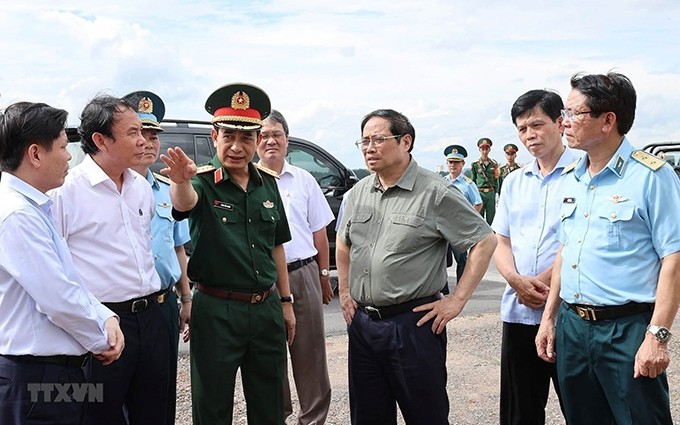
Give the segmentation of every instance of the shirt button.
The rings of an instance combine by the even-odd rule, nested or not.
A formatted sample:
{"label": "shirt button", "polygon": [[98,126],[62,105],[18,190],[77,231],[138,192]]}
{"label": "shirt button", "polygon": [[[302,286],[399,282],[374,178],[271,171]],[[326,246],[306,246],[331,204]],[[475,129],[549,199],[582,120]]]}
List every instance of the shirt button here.
{"label": "shirt button", "polygon": [[572,269],[576,269],[577,268],[577,264],[572,264]]}
{"label": "shirt button", "polygon": [[589,217],[589,212],[585,212],[584,214],[584,218],[585,216],[586,218]]}
{"label": "shirt button", "polygon": [[578,244],[582,243],[582,239],[580,238],[578,238],[577,241],[577,243],[580,243]]}
{"label": "shirt button", "polygon": [[590,190],[594,190],[595,188],[595,186],[594,185],[590,185],[589,188]]}
{"label": "shirt button", "polygon": [[253,244],[251,244],[251,248],[255,248],[255,245]]}
{"label": "shirt button", "polygon": [[259,270],[256,270],[255,272],[258,276],[259,274]]}
{"label": "shirt button", "polygon": [[578,299],[580,298],[580,294],[576,293],[575,292],[574,296],[577,300]]}
{"label": "shirt button", "polygon": [[228,221],[226,217],[224,217],[220,220],[224,223],[228,223],[226,222]]}
{"label": "shirt button", "polygon": [[612,213],[611,216],[612,220],[613,219],[617,218],[617,214],[616,213]]}
{"label": "shirt button", "polygon": [[251,223],[252,221],[253,220],[249,218],[248,221],[248,223]]}

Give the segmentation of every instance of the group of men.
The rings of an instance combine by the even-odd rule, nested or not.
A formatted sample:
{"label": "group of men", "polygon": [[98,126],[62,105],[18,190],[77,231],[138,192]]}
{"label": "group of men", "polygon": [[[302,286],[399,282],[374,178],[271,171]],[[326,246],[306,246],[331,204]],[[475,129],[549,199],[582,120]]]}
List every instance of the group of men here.
{"label": "group of men", "polygon": [[[300,402],[299,423],[325,423],[330,397],[321,306],[331,300],[325,227],[334,219],[312,176],[285,161],[289,125],[262,90],[249,84],[232,84],[217,89],[205,102],[212,119],[212,138],[217,152],[211,163],[198,166],[178,147],[160,156],[166,166],[158,176],[148,171],[158,155],[163,103],[153,92],[137,92],[123,99],[98,95],[83,110],[79,130],[86,159],[69,172],[64,128],[66,112],[43,104],[18,103],[5,108],[0,119],[0,195],[0,378],[13,384],[0,386],[0,423],[29,423],[38,416],[45,423],[172,423],[177,337],[189,322],[193,416],[194,424],[231,423],[236,372],[241,371],[249,424],[282,424],[291,411],[285,360],[289,349]],[[459,145],[446,148],[450,180],[419,167],[412,154],[417,133],[407,117],[392,109],[378,109],[364,116],[357,145],[371,174],[346,193],[336,247],[340,303],[347,326],[350,412],[352,424],[395,424],[399,407],[406,424],[449,424],[449,396],[446,390],[447,323],[459,315],[493,259],[508,284],[502,298],[501,424],[543,423],[550,381],[556,382],[563,414],[569,424],[672,424],[665,371],[670,361],[667,346],[680,297],[675,279],[680,255],[680,197],[680,181],[664,161],[634,149],[625,136],[634,120],[637,93],[623,74],[573,75],[566,106],[555,92],[534,89],[520,96],[511,108],[511,119],[533,162],[501,178],[498,165],[487,157],[492,140],[479,140],[481,159],[471,165],[477,194],[460,174],[466,153]],[[74,403],[55,403],[28,390],[33,383],[103,383],[104,398],[82,406],[74,389],[66,396]],[[453,293],[443,297],[447,245],[458,255],[470,252]],[[186,218],[194,250],[188,266],[181,246],[187,241]],[[491,207],[500,189],[499,209],[483,218],[477,210]],[[183,306],[178,311],[173,284]],[[187,283],[196,282],[193,299]],[[580,159],[571,148],[586,151]]]}

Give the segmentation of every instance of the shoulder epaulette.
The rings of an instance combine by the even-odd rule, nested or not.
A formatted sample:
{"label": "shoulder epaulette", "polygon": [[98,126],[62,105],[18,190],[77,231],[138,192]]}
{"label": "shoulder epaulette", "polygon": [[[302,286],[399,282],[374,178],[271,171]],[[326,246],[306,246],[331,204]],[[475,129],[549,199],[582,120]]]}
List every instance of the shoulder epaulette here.
{"label": "shoulder epaulette", "polygon": [[653,155],[641,150],[635,150],[631,155],[634,159],[646,166],[654,171],[656,171],[664,165],[665,161]]}
{"label": "shoulder epaulette", "polygon": [[211,164],[206,164],[197,167],[197,174],[200,174],[210,172],[216,170],[216,168]]}
{"label": "shoulder epaulette", "polygon": [[464,176],[465,181],[469,183],[473,183],[473,180],[468,177],[464,175],[463,178]]}
{"label": "shoulder epaulette", "polygon": [[171,179],[159,173],[154,172],[152,173],[156,180],[164,183],[170,185],[171,181]]}
{"label": "shoulder epaulette", "polygon": [[275,178],[279,178],[279,174],[275,171],[259,164],[255,164],[255,167],[259,170]]}
{"label": "shoulder epaulette", "polygon": [[579,160],[577,160],[573,162],[565,167],[564,168],[561,174],[562,175],[566,174],[575,169],[576,165],[578,164]]}

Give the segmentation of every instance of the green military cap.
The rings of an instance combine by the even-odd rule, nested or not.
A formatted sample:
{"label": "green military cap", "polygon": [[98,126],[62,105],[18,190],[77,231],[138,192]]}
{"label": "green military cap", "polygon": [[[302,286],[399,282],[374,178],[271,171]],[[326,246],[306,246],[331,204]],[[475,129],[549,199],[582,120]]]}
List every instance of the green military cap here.
{"label": "green military cap", "polygon": [[506,144],[503,149],[505,153],[515,153],[518,151],[518,147],[514,144],[510,143],[511,144]]}
{"label": "green military cap", "polygon": [[468,156],[466,149],[460,145],[451,145],[444,149],[444,154],[448,160],[461,161]]}
{"label": "green military cap", "polygon": [[481,147],[486,146],[490,148],[491,147],[493,143],[492,142],[489,138],[482,138],[478,140],[477,145],[479,147]]}
{"label": "green military cap", "polygon": [[262,121],[271,113],[271,104],[268,95],[260,88],[250,84],[244,83],[235,83],[221,87],[211,94],[207,100],[205,106],[206,111],[213,115],[212,122],[216,126],[230,129],[251,131],[260,129],[262,125]]}
{"label": "green military cap", "polygon": [[137,113],[142,122],[143,129],[152,129],[161,132],[164,130],[160,125],[165,113],[165,108],[164,103],[160,97],[154,93],[149,91],[137,91],[129,94],[124,97],[137,107]]}

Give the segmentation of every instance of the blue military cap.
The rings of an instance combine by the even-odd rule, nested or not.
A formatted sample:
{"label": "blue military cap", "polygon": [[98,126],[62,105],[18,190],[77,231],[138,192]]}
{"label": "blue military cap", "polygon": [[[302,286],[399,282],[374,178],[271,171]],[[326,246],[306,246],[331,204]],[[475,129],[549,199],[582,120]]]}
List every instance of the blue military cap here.
{"label": "blue military cap", "polygon": [[137,113],[141,120],[143,129],[152,129],[161,132],[164,130],[160,125],[165,113],[165,108],[164,103],[158,95],[149,91],[136,91],[125,96],[124,98],[131,101],[135,105],[137,106]]}
{"label": "blue military cap", "polygon": [[448,160],[449,159],[460,161],[464,160],[468,154],[466,150],[463,146],[459,145],[450,145],[444,150],[444,154]]}

